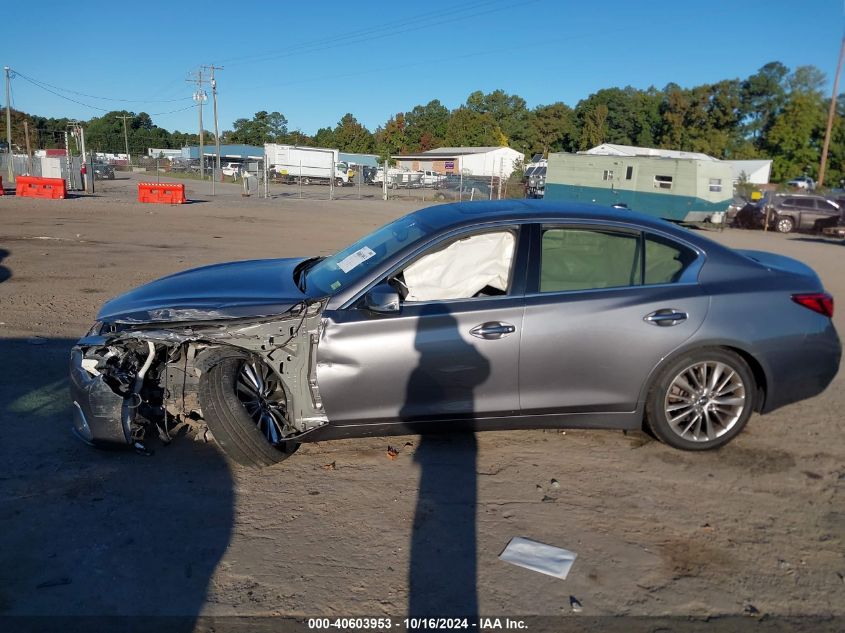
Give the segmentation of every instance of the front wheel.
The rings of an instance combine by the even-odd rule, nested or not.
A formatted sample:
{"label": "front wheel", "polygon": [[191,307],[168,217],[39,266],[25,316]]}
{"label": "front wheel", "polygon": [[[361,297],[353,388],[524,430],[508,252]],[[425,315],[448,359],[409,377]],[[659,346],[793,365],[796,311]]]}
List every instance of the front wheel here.
{"label": "front wheel", "polygon": [[669,364],[660,374],[650,390],[646,404],[646,424],[657,438],[673,447],[685,450],[704,450],[717,448],[727,443],[740,432],[747,422],[754,408],[755,380],[746,362],[737,354],[726,349],[713,348],[689,353]]}
{"label": "front wheel", "polygon": [[776,224],[776,230],[781,233],[789,233],[793,231],[795,224],[791,217],[786,216],[777,219]]}
{"label": "front wheel", "polygon": [[287,398],[282,382],[269,366],[260,359],[236,356],[224,358],[202,375],[199,388],[200,403],[205,421],[219,445],[229,458],[242,465],[256,467],[268,466],[282,461],[291,455],[299,446],[297,442],[286,439],[292,431],[287,421]]}

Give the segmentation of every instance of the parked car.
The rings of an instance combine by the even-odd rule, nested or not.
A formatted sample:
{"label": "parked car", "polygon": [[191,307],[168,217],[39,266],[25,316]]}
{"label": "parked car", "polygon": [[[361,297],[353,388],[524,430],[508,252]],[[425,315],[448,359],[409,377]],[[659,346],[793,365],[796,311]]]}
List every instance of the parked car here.
{"label": "parked car", "polygon": [[818,225],[819,230],[825,235],[833,237],[845,237],[845,195],[839,194],[830,199],[839,206],[840,215],[832,216],[828,218],[819,220]]}
{"label": "parked car", "polygon": [[815,190],[815,181],[811,178],[806,176],[802,176],[793,179],[787,182],[786,185],[800,189],[811,191]]}
{"label": "parked car", "polygon": [[445,180],[446,176],[445,174],[441,174],[435,171],[429,170],[423,170],[422,172],[421,183],[423,187],[433,187],[444,180]]}
{"label": "parked car", "polygon": [[106,179],[113,180],[115,177],[115,171],[113,166],[109,164],[96,163],[92,165],[92,168],[95,179]]}
{"label": "parked car", "polygon": [[821,231],[820,227],[827,219],[840,216],[840,207],[837,203],[816,195],[796,194],[781,194],[774,196],[769,205],[769,215],[771,226],[781,233],[788,233],[794,230],[806,230]]}
{"label": "parked car", "polygon": [[228,176],[235,177],[235,178],[239,177],[243,170],[243,164],[236,162],[229,162],[221,164],[221,170],[224,176]]}
{"label": "parked car", "polygon": [[809,266],[779,254],[728,249],[698,233],[642,214],[586,204],[506,201],[437,205],[394,220],[332,256],[242,261],[205,266],[159,279],[105,303],[90,331],[72,349],[70,371],[75,434],[95,446],[131,446],[149,452],[148,438],[180,421],[208,430],[232,461],[264,466],[283,460],[301,443],[335,438],[440,431],[559,427],[637,429],[645,425],[657,438],[678,449],[697,450],[721,447],[738,434],[754,411],[764,413],[823,392],[838,371],[842,348],[832,322],[833,300]]}

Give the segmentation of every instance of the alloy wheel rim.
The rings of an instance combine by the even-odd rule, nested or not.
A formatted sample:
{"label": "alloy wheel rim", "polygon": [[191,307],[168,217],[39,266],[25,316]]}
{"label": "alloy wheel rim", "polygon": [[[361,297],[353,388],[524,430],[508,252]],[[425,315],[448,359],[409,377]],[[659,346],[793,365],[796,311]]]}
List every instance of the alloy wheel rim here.
{"label": "alloy wheel rim", "polygon": [[236,380],[236,393],[239,400],[261,433],[269,443],[276,445],[284,440],[284,430],[286,426],[286,400],[284,389],[276,376],[266,364],[254,361],[243,361]]}
{"label": "alloy wheel rim", "polygon": [[706,442],[715,440],[731,430],[737,424],[747,405],[745,384],[737,371],[725,363],[718,361],[703,361],[691,365],[679,372],[671,382],[664,399],[664,413],[672,431],[682,439],[695,442]]}

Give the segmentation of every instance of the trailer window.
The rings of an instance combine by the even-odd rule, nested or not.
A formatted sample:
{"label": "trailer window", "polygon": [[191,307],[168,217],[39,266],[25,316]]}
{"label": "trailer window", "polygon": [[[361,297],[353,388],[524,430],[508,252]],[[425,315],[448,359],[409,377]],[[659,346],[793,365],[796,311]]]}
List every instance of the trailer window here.
{"label": "trailer window", "polygon": [[722,180],[720,179],[711,178],[709,181],[709,192],[722,192]]}
{"label": "trailer window", "polygon": [[604,181],[613,180],[614,176],[614,174],[613,170],[604,170],[603,173],[603,179]]}
{"label": "trailer window", "polygon": [[672,176],[654,175],[654,188],[664,189],[669,190],[672,188],[673,178]]}
{"label": "trailer window", "polygon": [[627,166],[626,171],[626,180],[631,180],[633,175],[633,166]]}

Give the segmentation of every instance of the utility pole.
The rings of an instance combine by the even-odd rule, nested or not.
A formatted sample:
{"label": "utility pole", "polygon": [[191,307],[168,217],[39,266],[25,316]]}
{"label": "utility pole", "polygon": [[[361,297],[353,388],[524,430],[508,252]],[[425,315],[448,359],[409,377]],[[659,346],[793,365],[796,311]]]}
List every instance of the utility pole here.
{"label": "utility pole", "polygon": [[10,67],[6,66],[4,67],[5,75],[6,116],[6,133],[7,147],[8,169],[8,178],[10,183],[14,178],[13,169],[12,148],[11,125],[11,104],[10,73]]}
{"label": "utility pole", "polygon": [[116,115],[116,118],[119,118],[123,120],[124,134],[125,148],[125,152],[127,157],[127,161],[128,165],[131,165],[131,157],[129,153],[128,138],[127,129],[127,125],[126,120],[135,117],[128,115]]}
{"label": "utility pole", "polygon": [[217,67],[212,64],[201,67],[210,70],[210,83],[212,90],[213,111],[214,119],[215,144],[216,148],[215,171],[215,177],[221,168],[220,151],[220,144],[218,124],[217,97],[217,90],[215,76],[215,70],[223,70],[223,67]]}
{"label": "utility pole", "polygon": [[27,156],[27,170],[30,175],[32,172],[32,154],[27,120],[24,120],[24,125],[25,141]]}
{"label": "utility pole", "polygon": [[204,163],[204,138],[202,110],[204,101],[207,100],[207,96],[203,89],[204,81],[202,75],[202,67],[200,67],[196,74],[196,78],[190,78],[185,81],[196,84],[197,88],[193,95],[193,99],[197,102],[198,106],[199,128],[199,149],[200,171],[201,179],[204,179],[205,168]]}
{"label": "utility pole", "polygon": [[820,187],[823,185],[830,139],[833,121],[836,113],[836,105],[839,80],[845,55],[845,36],[843,36],[836,73],[834,80],[831,101],[830,103],[822,151],[817,186]]}

